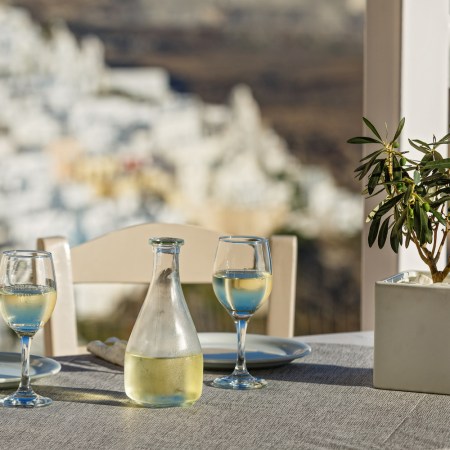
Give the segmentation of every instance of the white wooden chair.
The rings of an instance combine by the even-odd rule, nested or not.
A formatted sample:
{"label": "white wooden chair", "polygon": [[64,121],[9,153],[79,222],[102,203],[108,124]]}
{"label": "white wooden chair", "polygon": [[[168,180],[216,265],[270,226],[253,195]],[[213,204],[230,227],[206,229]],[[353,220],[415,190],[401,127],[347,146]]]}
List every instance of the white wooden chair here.
{"label": "white wooden chair", "polygon": [[[37,242],[38,249],[52,252],[55,266],[58,292],[57,304],[51,319],[44,328],[45,344],[45,353],[50,356],[74,354],[79,352],[77,337],[76,314],[73,283],[138,283],[147,284],[151,281],[153,253],[147,239],[153,236],[166,236],[183,238],[185,243],[180,253],[180,275],[182,283],[191,284],[212,283],[212,267],[219,236],[225,234],[191,225],[147,223],[118,230],[71,248],[64,237],[53,237],[39,238]],[[273,272],[273,288],[268,307],[267,335],[292,338],[294,327],[297,259],[297,237],[287,235],[279,235],[270,237]]]}

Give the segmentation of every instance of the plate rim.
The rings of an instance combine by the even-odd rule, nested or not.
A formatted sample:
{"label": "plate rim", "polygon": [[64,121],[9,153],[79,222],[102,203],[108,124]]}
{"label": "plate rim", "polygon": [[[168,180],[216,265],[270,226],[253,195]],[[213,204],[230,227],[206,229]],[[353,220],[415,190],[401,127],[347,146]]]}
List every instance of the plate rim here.
{"label": "plate rim", "polygon": [[[293,346],[301,353],[292,353],[268,359],[266,358],[247,358],[247,365],[251,368],[265,368],[274,367],[287,364],[297,359],[310,355],[312,351],[311,346],[302,341],[292,338],[288,338],[249,333],[246,337],[247,343],[249,340],[264,341],[268,344],[279,345],[283,344]],[[218,369],[225,369],[234,367],[234,360],[231,361],[208,358],[208,354],[203,353],[205,368]],[[236,334],[229,332],[202,332],[197,334],[199,335],[200,344],[202,345],[208,337],[208,335],[212,335],[219,339],[222,338],[228,341],[236,338]]]}
{"label": "plate rim", "polygon": [[[57,374],[61,369],[61,364],[54,359],[49,357],[32,354],[30,356],[30,363],[36,360],[40,361],[44,361],[45,363],[50,364],[50,368],[41,372],[32,374],[31,376],[31,380],[35,380],[51,375]],[[20,375],[17,377],[11,377],[5,378],[3,377],[0,369],[0,389],[6,388],[12,386],[17,386],[20,381]],[[17,362],[20,366],[21,353],[17,352],[8,352],[0,351],[0,367],[4,357],[8,357],[12,360],[17,358]]]}

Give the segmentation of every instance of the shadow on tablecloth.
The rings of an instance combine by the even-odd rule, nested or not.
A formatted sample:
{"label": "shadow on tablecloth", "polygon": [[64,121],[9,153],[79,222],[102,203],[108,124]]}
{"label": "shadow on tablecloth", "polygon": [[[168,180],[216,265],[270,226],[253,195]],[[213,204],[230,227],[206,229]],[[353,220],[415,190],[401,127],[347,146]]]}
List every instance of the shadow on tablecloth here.
{"label": "shadow on tablecloth", "polygon": [[373,387],[373,368],[361,368],[342,366],[330,364],[309,363],[307,364],[291,364],[278,369],[272,369],[270,372],[266,371],[265,375],[262,372],[257,374],[269,379],[274,380],[305,383],[347,386]]}

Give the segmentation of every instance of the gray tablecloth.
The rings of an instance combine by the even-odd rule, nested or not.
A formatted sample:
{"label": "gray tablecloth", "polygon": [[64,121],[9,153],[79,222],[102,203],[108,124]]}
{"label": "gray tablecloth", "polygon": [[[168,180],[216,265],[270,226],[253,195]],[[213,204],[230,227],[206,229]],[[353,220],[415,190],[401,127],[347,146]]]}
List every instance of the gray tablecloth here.
{"label": "gray tablecloth", "polygon": [[109,448],[114,449],[316,449],[364,449],[387,448],[417,449],[450,448],[450,396],[378,390],[372,387],[372,348],[351,345],[313,344],[313,355],[279,368],[256,371],[270,381],[269,387],[261,390],[237,392],[213,388],[208,384],[218,373],[206,372],[203,396],[192,408],[149,409],[135,406],[124,394],[123,369],[88,355],[57,358],[62,364],[62,370],[59,374],[34,382],[35,390],[54,399],[54,404],[49,407],[30,410],[1,409],[0,448],[23,449]]}

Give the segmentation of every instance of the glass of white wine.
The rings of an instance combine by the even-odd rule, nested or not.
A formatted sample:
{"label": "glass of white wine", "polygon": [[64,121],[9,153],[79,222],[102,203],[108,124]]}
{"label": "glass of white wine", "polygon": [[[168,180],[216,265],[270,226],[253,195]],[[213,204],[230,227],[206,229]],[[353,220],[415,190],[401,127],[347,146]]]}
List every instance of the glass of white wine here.
{"label": "glass of white wine", "polygon": [[272,287],[272,270],[269,243],[266,238],[251,236],[221,236],[219,240],[214,263],[213,284],[214,291],[219,301],[231,316],[235,323],[237,334],[237,356],[235,369],[231,375],[217,378],[213,382],[213,386],[221,388],[241,390],[261,388],[268,384],[265,380],[251,375],[247,370],[245,355],[245,340],[248,321],[270,295]]}
{"label": "glass of white wine", "polygon": [[36,333],[50,318],[56,303],[56,286],[53,262],[51,253],[31,250],[13,250],[3,252],[0,264],[0,312],[7,325],[21,338],[21,378],[19,386],[16,392],[0,400],[0,405],[7,407],[30,407],[45,406],[51,404],[52,400],[34,393],[30,385],[30,349],[32,338]]}

